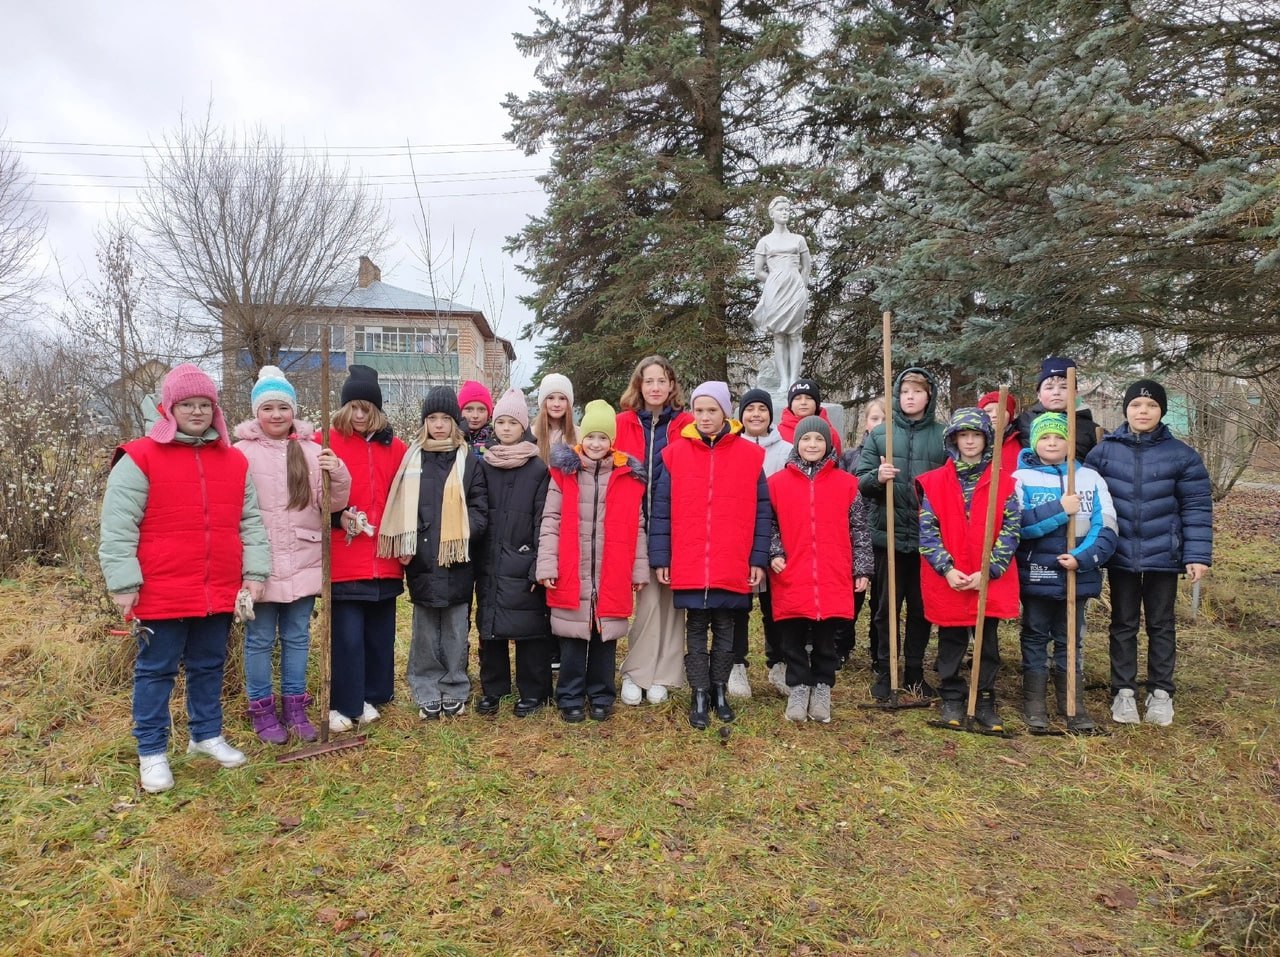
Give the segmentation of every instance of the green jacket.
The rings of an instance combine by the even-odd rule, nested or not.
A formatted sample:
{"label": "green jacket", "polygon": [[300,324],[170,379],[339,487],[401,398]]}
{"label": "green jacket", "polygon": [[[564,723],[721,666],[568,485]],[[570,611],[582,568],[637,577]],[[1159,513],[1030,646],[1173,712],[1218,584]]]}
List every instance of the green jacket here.
{"label": "green jacket", "polygon": [[[948,461],[943,442],[945,426],[935,418],[938,389],[936,380],[930,373],[920,367],[909,367],[901,372],[894,381],[892,402],[893,464],[901,471],[893,483],[895,550],[900,553],[915,553],[919,545],[919,501],[916,490],[916,478]],[[886,487],[877,480],[877,472],[886,448],[886,423],[874,427],[865,440],[854,472],[859,480],[859,491],[868,500],[873,546],[887,549]],[[930,399],[921,420],[912,421],[901,412],[899,396],[903,376],[913,372],[923,375],[930,384]]]}

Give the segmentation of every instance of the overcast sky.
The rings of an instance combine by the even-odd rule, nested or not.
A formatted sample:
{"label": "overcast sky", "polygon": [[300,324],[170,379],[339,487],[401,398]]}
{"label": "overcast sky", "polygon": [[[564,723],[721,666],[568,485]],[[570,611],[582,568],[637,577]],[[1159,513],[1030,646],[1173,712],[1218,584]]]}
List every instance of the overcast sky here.
{"label": "overcast sky", "polygon": [[420,228],[405,144],[411,144],[437,247],[452,233],[460,250],[472,246],[465,275],[442,276],[456,288],[455,299],[481,307],[501,334],[515,342],[519,357],[515,381],[526,384],[534,366],[532,344],[516,339],[529,314],[514,297],[528,288],[501,247],[544,202],[533,176],[547,167],[546,157],[527,157],[501,140],[509,122],[500,100],[509,92],[523,94],[533,86],[533,65],[516,52],[511,34],[533,30],[529,0],[481,0],[469,3],[399,0],[339,4],[328,0],[266,0],[195,5],[147,0],[56,0],[48,3],[5,4],[0,40],[0,127],[36,179],[35,197],[49,212],[45,257],[55,257],[69,279],[92,269],[94,231],[102,216],[136,202],[148,145],[173,128],[182,112],[202,117],[211,101],[215,123],[236,127],[260,124],[292,145],[323,150],[380,185],[394,229],[394,245],[380,260],[384,281],[429,294],[430,286],[419,258]]}

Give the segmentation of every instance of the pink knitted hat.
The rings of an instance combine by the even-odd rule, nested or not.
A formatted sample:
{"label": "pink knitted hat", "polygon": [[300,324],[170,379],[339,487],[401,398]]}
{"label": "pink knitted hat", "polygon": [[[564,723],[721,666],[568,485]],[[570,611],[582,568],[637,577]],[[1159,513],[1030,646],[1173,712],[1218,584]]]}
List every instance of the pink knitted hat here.
{"label": "pink knitted hat", "polygon": [[731,418],[732,410],[729,389],[727,383],[720,381],[707,381],[696,387],[690,395],[689,402],[691,407],[695,399],[701,396],[706,396],[711,398],[719,404],[726,418]]}
{"label": "pink knitted hat", "polygon": [[495,421],[502,416],[508,416],[518,421],[524,429],[529,429],[530,421],[527,400],[523,392],[516,388],[512,387],[505,392],[494,407],[492,417]]}
{"label": "pink knitted hat", "polygon": [[165,444],[172,442],[178,430],[172,411],[174,405],[189,398],[198,397],[208,398],[214,403],[213,416],[213,425],[223,443],[228,443],[228,431],[223,413],[218,403],[218,388],[211,378],[194,364],[184,363],[171,370],[164,378],[161,388],[161,402],[157,408],[161,416],[151,427],[147,435],[158,443]]}
{"label": "pink knitted hat", "polygon": [[464,407],[471,402],[481,402],[485,407],[492,419],[494,413],[494,402],[490,390],[480,382],[472,380],[467,380],[462,383],[458,391],[457,397],[459,408]]}

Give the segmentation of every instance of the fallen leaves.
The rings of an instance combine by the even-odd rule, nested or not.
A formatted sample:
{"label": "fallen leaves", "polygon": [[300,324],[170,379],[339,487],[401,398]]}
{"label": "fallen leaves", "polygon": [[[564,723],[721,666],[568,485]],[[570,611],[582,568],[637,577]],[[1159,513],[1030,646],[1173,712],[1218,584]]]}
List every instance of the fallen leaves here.
{"label": "fallen leaves", "polygon": [[1138,904],[1138,898],[1136,892],[1126,885],[1118,885],[1112,889],[1095,894],[1095,900],[1110,910],[1128,910],[1135,909]]}

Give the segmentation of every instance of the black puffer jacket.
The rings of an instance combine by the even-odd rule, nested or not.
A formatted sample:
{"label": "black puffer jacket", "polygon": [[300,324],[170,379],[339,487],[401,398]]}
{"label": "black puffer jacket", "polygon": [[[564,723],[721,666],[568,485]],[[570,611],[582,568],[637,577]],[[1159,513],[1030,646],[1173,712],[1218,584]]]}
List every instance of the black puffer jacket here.
{"label": "black puffer jacket", "polygon": [[538,541],[550,474],[545,463],[535,455],[516,468],[498,468],[485,461],[481,463],[488,494],[488,529],[476,563],[477,630],[481,639],[518,639],[548,637],[551,633],[544,588],[536,583],[535,573]]}
{"label": "black puffer jacket", "polygon": [[440,536],[441,507],[445,483],[455,462],[455,452],[421,452],[421,479],[418,507],[418,540],[416,553],[405,571],[411,600],[416,603],[432,607],[471,604],[476,560],[487,527],[488,501],[485,479],[478,461],[473,454],[466,455],[463,476],[463,486],[470,526],[470,552],[472,561],[441,567],[437,564]]}

